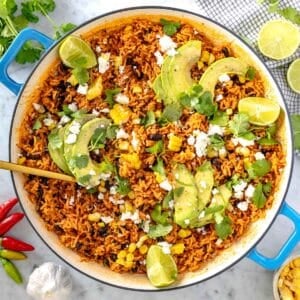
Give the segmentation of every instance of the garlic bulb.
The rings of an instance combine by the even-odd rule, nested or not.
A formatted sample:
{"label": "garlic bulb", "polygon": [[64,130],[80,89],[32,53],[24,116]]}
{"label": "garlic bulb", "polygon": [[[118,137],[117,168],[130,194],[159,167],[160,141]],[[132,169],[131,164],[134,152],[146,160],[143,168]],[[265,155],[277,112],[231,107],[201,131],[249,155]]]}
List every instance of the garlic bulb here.
{"label": "garlic bulb", "polygon": [[66,269],[59,265],[55,264],[51,262],[47,262],[36,268],[30,276],[27,287],[27,293],[36,300],[63,300],[68,298],[72,290],[72,280],[70,275]]}

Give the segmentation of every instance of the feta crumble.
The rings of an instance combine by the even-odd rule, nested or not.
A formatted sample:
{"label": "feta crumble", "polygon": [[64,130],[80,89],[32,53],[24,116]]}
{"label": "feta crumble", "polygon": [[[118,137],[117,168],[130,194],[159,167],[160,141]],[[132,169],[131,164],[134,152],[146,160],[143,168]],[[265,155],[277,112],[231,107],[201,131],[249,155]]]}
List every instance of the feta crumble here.
{"label": "feta crumble", "polygon": [[195,143],[194,145],[196,153],[197,156],[200,157],[204,156],[206,154],[207,146],[209,145],[210,141],[209,137],[208,136],[205,132],[199,131],[199,133],[197,133]]}
{"label": "feta crumble", "polygon": [[230,76],[227,74],[223,74],[219,76],[218,80],[223,83],[230,81]]}
{"label": "feta crumble", "polygon": [[193,146],[195,144],[195,140],[196,141],[194,136],[192,135],[190,135],[187,140],[188,145],[189,145]]}
{"label": "feta crumble", "polygon": [[75,202],[75,200],[74,196],[71,196],[69,200],[69,205],[73,206]]}
{"label": "feta crumble", "polygon": [[59,124],[63,125],[71,121],[71,118],[65,115],[63,115],[60,120],[59,123]]}
{"label": "feta crumble", "polygon": [[248,209],[249,203],[246,201],[241,201],[243,202],[239,202],[237,205],[237,208],[242,211],[247,211]]}
{"label": "feta crumble", "polygon": [[159,245],[162,249],[163,253],[168,254],[172,253],[171,252],[170,248],[171,248],[172,245],[165,241],[163,242],[158,242],[157,245]]}
{"label": "feta crumble", "polygon": [[140,143],[135,132],[133,130],[132,135],[132,137],[131,144],[134,150],[136,151],[138,148]]}
{"label": "feta crumble", "polygon": [[104,198],[104,194],[100,192],[99,194],[98,192],[98,198],[99,200],[103,200]]}
{"label": "feta crumble", "polygon": [[92,112],[93,115],[98,116],[100,115],[100,112],[95,109],[93,109]]}
{"label": "feta crumble", "polygon": [[255,155],[254,154],[256,160],[260,160],[265,159],[265,155],[261,152],[256,152]]}
{"label": "feta crumble", "polygon": [[134,213],[130,212],[123,212],[120,219],[122,221],[128,220],[128,219],[133,221],[136,225],[137,224],[141,223],[141,220],[139,216],[139,211],[137,210],[136,209]]}
{"label": "feta crumble", "polygon": [[94,170],[90,170],[89,173],[89,175],[93,176],[97,174],[96,173]]}
{"label": "feta crumble", "polygon": [[115,186],[111,186],[110,189],[110,194],[115,195],[117,192],[117,187]]}
{"label": "feta crumble", "polygon": [[212,190],[212,194],[215,195],[219,193],[219,190],[217,188],[213,188]]}
{"label": "feta crumble", "polygon": [[224,132],[224,128],[218,125],[210,124],[209,123],[208,135],[210,136],[216,134],[221,135],[219,136],[223,136]]}
{"label": "feta crumble", "polygon": [[125,66],[121,66],[123,65],[119,66],[119,73],[122,74],[123,74],[125,70]]}
{"label": "feta crumble", "polygon": [[218,94],[215,98],[215,102],[216,100],[217,102],[222,100],[224,98],[222,94]]}
{"label": "feta crumble", "polygon": [[129,103],[129,98],[125,95],[121,93],[118,93],[115,97],[115,101],[121,104],[128,105]]}
{"label": "feta crumble", "polygon": [[112,217],[108,216],[102,216],[101,219],[105,224],[107,224],[113,221],[114,219]]}
{"label": "feta crumble", "polygon": [[243,199],[244,195],[245,194],[241,191],[236,192],[234,193],[234,197],[240,200]]}
{"label": "feta crumble", "polygon": [[169,208],[172,209],[174,208],[174,200],[170,200],[168,204]]}
{"label": "feta crumble", "polygon": [[161,51],[165,53],[170,56],[174,56],[177,53],[175,49],[177,46],[177,44],[171,39],[172,38],[166,35],[161,36],[163,37],[159,37],[159,43]]}
{"label": "feta crumble", "polygon": [[246,190],[245,191],[245,197],[249,199],[250,198],[252,198],[254,194],[255,188],[252,184],[249,184]]}
{"label": "feta crumble", "polygon": [[145,233],[148,233],[150,229],[150,225],[151,221],[149,220],[145,220],[143,223],[143,224],[142,228]]}
{"label": "feta crumble", "polygon": [[75,143],[77,139],[77,135],[72,133],[70,135],[69,133],[65,141],[66,144],[73,144]]}
{"label": "feta crumble", "polygon": [[101,113],[109,113],[110,111],[110,109],[108,108],[103,108],[105,109],[101,109],[100,112]]}
{"label": "feta crumble", "polygon": [[82,84],[84,85],[79,85],[77,89],[77,91],[79,94],[86,95],[88,90],[88,84]]}
{"label": "feta crumble", "polygon": [[254,140],[248,140],[243,138],[237,137],[239,138],[232,138],[231,140],[232,142],[235,146],[239,144],[244,147],[246,147],[254,145]]}
{"label": "feta crumble", "polygon": [[34,103],[32,104],[34,109],[39,113],[44,113],[45,111],[45,107],[43,105],[36,103]]}
{"label": "feta crumble", "polygon": [[171,191],[172,190],[172,186],[168,180],[166,179],[160,183],[159,186],[163,189],[167,191]]}
{"label": "feta crumble", "polygon": [[101,53],[101,48],[98,44],[95,48],[95,49],[97,53]]}
{"label": "feta crumble", "polygon": [[239,183],[233,186],[233,190],[236,192],[242,192],[246,189],[247,185],[247,182],[242,180],[240,180]]}
{"label": "feta crumble", "polygon": [[75,120],[69,128],[69,132],[75,134],[75,135],[79,134],[81,126],[82,125],[78,122],[76,121]]}
{"label": "feta crumble", "polygon": [[159,52],[161,51],[156,51],[154,54],[154,55],[156,58],[157,65],[161,67],[164,61],[164,59],[161,53]]}
{"label": "feta crumble", "polygon": [[68,107],[72,112],[76,112],[78,109],[77,103],[75,102],[73,102],[69,104]]}
{"label": "feta crumble", "polygon": [[223,243],[223,240],[219,238],[218,238],[215,243],[218,247],[219,246]]}
{"label": "feta crumble", "polygon": [[98,67],[99,73],[103,74],[104,73],[109,69],[110,65],[109,61],[110,57],[110,53],[104,53],[99,57],[98,58]]}
{"label": "feta crumble", "polygon": [[56,122],[56,121],[51,118],[51,116],[49,117],[44,119],[43,122],[45,126],[49,127],[57,123]]}
{"label": "feta crumble", "polygon": [[116,138],[119,139],[128,139],[129,137],[129,136],[125,131],[123,128],[120,128],[116,133]]}

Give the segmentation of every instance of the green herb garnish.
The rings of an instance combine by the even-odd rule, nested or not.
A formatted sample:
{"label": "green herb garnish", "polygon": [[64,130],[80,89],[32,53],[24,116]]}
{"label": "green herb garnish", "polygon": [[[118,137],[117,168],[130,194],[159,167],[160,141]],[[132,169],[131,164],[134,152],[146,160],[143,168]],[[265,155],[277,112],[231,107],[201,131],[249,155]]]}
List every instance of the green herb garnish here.
{"label": "green herb garnish", "polygon": [[259,208],[263,208],[265,205],[266,201],[266,197],[263,190],[263,186],[262,183],[259,183],[256,187],[254,192],[252,200],[256,207]]}
{"label": "green herb garnish", "polygon": [[181,187],[175,188],[173,191],[174,197],[175,195],[178,199],[183,193],[185,188],[183,186]]}
{"label": "green herb garnish", "polygon": [[210,137],[211,146],[216,149],[222,149],[220,148],[224,147],[225,143],[223,139],[220,135],[216,134],[215,134],[211,136]]}
{"label": "green herb garnish", "polygon": [[232,232],[232,225],[231,227],[232,222],[230,218],[228,216],[224,216],[222,222],[218,223],[215,224],[215,229],[218,237],[222,239],[226,239]]}
{"label": "green herb garnish", "polygon": [[171,36],[175,34],[178,30],[179,28],[180,30],[181,24],[179,22],[169,21],[165,19],[161,18],[163,19],[160,19],[160,22],[163,26],[163,30],[165,34]]}
{"label": "green herb garnish", "polygon": [[247,171],[251,179],[252,178],[261,177],[266,175],[271,169],[271,162],[265,159],[260,159],[262,160],[258,160],[251,164],[249,168],[247,168]]}
{"label": "green herb garnish", "polygon": [[63,143],[63,142],[60,138],[59,136],[58,129],[54,129],[48,136],[49,145],[50,145],[52,149],[58,149],[62,147]]}
{"label": "green herb garnish", "polygon": [[119,87],[113,89],[109,89],[105,90],[105,96],[106,96],[105,100],[109,105],[111,109],[113,107],[115,103],[114,98],[114,96],[120,93],[121,92],[121,88],[117,88]]}
{"label": "green herb garnish", "polygon": [[233,134],[234,135],[238,137],[239,136],[247,133],[249,129],[250,125],[249,122],[249,118],[247,114],[243,113],[238,113],[233,116],[232,120],[229,121],[229,128],[230,130]]}
{"label": "green herb garnish", "polygon": [[157,158],[157,162],[156,165],[152,166],[151,169],[155,172],[156,172],[162,176],[166,176],[164,167],[163,160],[161,158]]}
{"label": "green herb garnish", "polygon": [[146,127],[151,125],[155,124],[155,113],[152,111],[148,111],[146,114],[146,116],[142,118],[140,124]]}
{"label": "green herb garnish", "polygon": [[77,67],[71,70],[72,73],[75,77],[79,84],[82,85],[88,82],[89,78],[89,73],[87,69],[81,67]]}
{"label": "green herb garnish", "polygon": [[150,225],[149,232],[148,231],[148,236],[151,238],[155,238],[167,235],[168,234],[172,231],[173,228],[172,225],[166,225],[158,224],[156,225]]}
{"label": "green herb garnish", "polygon": [[86,167],[87,167],[89,159],[88,155],[76,155],[78,156],[73,156],[70,161],[70,165],[75,168],[82,169]]}
{"label": "green herb garnish", "polygon": [[246,79],[251,80],[253,80],[255,77],[256,73],[256,69],[254,67],[250,66],[247,71],[246,74]]}
{"label": "green herb garnish", "polygon": [[164,125],[171,122],[175,122],[179,120],[181,116],[182,111],[180,107],[180,106],[175,103],[165,106],[161,116],[158,121],[158,124],[163,125]]}
{"label": "green herb garnish", "polygon": [[81,177],[78,179],[78,183],[82,185],[88,185],[92,176],[90,174],[86,174],[88,175],[85,175]]}
{"label": "green herb garnish", "polygon": [[214,114],[213,119],[210,120],[210,123],[216,125],[223,126],[223,127],[227,126],[229,119],[229,117],[226,112],[220,111],[216,111]]}
{"label": "green herb garnish", "polygon": [[157,142],[152,146],[148,148],[146,148],[146,152],[153,154],[157,154],[162,152],[163,150],[163,141],[161,140]]}
{"label": "green herb garnish", "polygon": [[42,126],[42,124],[40,120],[38,118],[33,125],[32,129],[35,130],[37,130],[41,128]]}
{"label": "green herb garnish", "polygon": [[172,199],[173,201],[173,190],[171,190],[171,192],[170,190],[164,198],[162,202],[162,208],[165,209],[169,208],[169,204]]}
{"label": "green herb garnish", "polygon": [[151,213],[151,217],[155,222],[159,224],[166,225],[170,222],[168,222],[169,213],[166,211],[162,211],[162,206],[160,204],[156,204],[154,208]]}

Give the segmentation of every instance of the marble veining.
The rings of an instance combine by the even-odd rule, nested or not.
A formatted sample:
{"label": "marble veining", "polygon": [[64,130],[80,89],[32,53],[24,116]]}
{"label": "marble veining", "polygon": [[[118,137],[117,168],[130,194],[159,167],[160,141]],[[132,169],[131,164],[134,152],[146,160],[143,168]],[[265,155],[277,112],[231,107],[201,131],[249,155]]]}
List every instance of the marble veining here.
{"label": "marble veining", "polygon": [[[111,300],[130,300],[134,298],[146,300],[160,300],[167,299],[180,300],[184,299],[193,300],[199,299],[212,300],[226,299],[247,300],[253,299],[260,300],[272,299],[272,279],[273,273],[263,269],[251,261],[245,258],[234,266],[216,277],[205,282],[188,288],[166,292],[157,293],[153,292],[135,292],[114,288],[97,282],[83,275],[67,266],[74,280],[74,292],[72,299],[92,300],[96,299]],[[158,5],[178,7],[200,12],[198,7],[193,0],[147,0],[128,0],[124,1],[120,0],[101,1],[97,0],[84,1],[80,0],[74,1],[57,1],[57,10],[51,15],[58,23],[71,22],[78,24],[105,12],[130,6],[147,5]],[[28,299],[25,292],[26,280],[32,271],[34,267],[46,261],[52,261],[65,265],[39,238],[25,219],[21,225],[16,226],[11,232],[11,234],[24,239],[36,246],[36,251],[28,254],[28,260],[16,263],[24,277],[25,281],[24,285],[17,286],[6,276],[0,267],[1,300]],[[8,143],[11,118],[16,101],[16,97],[9,92],[4,86],[0,85],[0,159],[8,161]],[[279,219],[259,247],[264,253],[270,253],[276,247],[282,244],[282,240],[287,227],[292,228],[291,224],[286,224],[282,218]],[[295,160],[292,180],[286,200],[296,209],[300,212],[300,203],[299,199],[300,189],[299,183],[300,173],[300,160],[298,156]],[[0,170],[0,202],[15,195],[9,172]],[[8,71],[17,81],[24,82],[32,67],[12,65]],[[51,27],[44,21],[38,25],[44,33],[51,35]],[[18,206],[15,210],[19,210]]]}

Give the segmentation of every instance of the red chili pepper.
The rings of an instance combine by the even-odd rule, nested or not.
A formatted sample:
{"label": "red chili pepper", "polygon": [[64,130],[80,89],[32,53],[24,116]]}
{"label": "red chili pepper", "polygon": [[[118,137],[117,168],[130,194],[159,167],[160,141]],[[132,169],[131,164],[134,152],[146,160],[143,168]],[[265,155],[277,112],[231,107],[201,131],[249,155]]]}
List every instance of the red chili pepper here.
{"label": "red chili pepper", "polygon": [[4,234],[8,231],[18,222],[24,217],[24,214],[22,213],[14,213],[6,218],[2,221],[0,223],[0,236]]}
{"label": "red chili pepper", "polygon": [[19,240],[7,236],[7,237],[0,238],[0,246],[4,248],[9,250],[20,251],[33,251],[35,248],[31,245]]}
{"label": "red chili pepper", "polygon": [[0,205],[0,221],[2,221],[6,216],[11,209],[15,206],[18,201],[18,199],[16,198],[12,198],[1,204]]}

